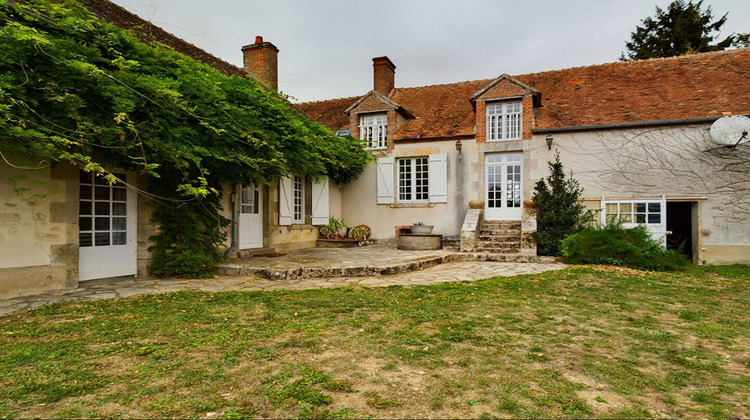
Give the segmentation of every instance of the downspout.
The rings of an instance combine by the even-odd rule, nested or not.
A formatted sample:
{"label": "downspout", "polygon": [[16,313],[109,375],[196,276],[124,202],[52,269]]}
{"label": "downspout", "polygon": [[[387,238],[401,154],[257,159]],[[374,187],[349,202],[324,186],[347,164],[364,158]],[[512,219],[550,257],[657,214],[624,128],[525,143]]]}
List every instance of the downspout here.
{"label": "downspout", "polygon": [[239,200],[237,200],[237,191],[236,189],[230,193],[230,200],[232,203],[231,240],[231,244],[224,254],[227,259],[232,258],[237,251],[239,246],[238,229],[239,207]]}

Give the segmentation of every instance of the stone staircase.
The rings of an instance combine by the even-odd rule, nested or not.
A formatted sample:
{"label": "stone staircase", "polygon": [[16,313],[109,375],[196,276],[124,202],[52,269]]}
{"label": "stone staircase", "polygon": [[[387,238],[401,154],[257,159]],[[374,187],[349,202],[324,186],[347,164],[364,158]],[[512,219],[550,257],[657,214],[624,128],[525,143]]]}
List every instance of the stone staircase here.
{"label": "stone staircase", "polygon": [[521,221],[485,221],[481,221],[480,231],[474,252],[505,254],[517,254],[521,252],[522,238],[522,234]]}

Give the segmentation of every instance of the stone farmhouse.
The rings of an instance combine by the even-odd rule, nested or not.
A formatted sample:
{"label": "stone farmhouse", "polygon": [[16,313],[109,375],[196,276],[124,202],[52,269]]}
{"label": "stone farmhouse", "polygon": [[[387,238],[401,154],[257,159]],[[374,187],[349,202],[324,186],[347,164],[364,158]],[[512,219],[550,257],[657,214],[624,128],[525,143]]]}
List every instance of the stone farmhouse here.
{"label": "stone farmhouse", "polygon": [[[435,232],[462,242],[462,250],[535,254],[535,246],[528,235],[537,228],[532,198],[534,182],[547,175],[547,164],[557,153],[585,189],[585,205],[601,211],[602,220],[617,219],[626,226],[642,223],[669,246],[679,246],[698,263],[750,263],[750,147],[704,151],[716,146],[709,135],[709,126],[724,115],[750,115],[750,49],[742,49],[680,57],[615,63],[513,76],[501,73],[493,79],[409,88],[395,87],[395,65],[386,57],[373,58],[373,89],[362,96],[296,104],[297,110],[338,132],[361,139],[376,157],[357,181],[343,187],[290,174],[269,185],[228,185],[224,197],[225,216],[233,221],[226,247],[230,257],[314,247],[319,229],[332,215],[352,225],[367,224],[376,240],[394,239],[408,225],[419,221],[435,226]],[[95,181],[71,165],[61,164],[33,174],[46,198],[30,208],[7,184],[0,191],[3,204],[0,220],[0,298],[73,287],[83,280],[128,275],[146,275],[149,259],[149,238],[155,231],[148,199],[127,188]],[[157,41],[229,75],[247,75],[275,90],[278,83],[278,48],[260,37],[242,49],[244,68],[237,68],[158,28],[106,0],[80,0],[90,11],[107,21],[130,30],[144,41]],[[101,246],[91,242],[90,209],[106,205],[112,212],[111,241]],[[5,180],[19,172],[0,163],[0,179]],[[122,171],[134,185],[150,182],[137,174]],[[483,208],[469,210],[470,201],[484,201]]]}
{"label": "stone farmhouse", "polygon": [[[536,229],[533,190],[536,181],[548,175],[547,163],[558,153],[564,165],[584,187],[584,204],[600,212],[601,221],[617,220],[627,227],[644,223],[655,238],[670,247],[681,248],[695,263],[750,263],[750,147],[716,148],[708,132],[713,122],[725,115],[747,115],[750,111],[750,49],[726,51],[660,59],[612,63],[513,76],[502,74],[493,79],[404,88],[395,86],[395,64],[386,57],[373,58],[373,89],[362,96],[299,104],[310,117],[330,127],[361,139],[379,157],[357,181],[343,189],[340,212],[345,220],[371,225],[374,238],[392,238],[403,226],[419,220],[434,226],[437,232],[462,239],[462,250],[513,252],[535,252],[535,245],[527,236]],[[467,204],[471,199],[484,201],[484,208],[472,215]]]}

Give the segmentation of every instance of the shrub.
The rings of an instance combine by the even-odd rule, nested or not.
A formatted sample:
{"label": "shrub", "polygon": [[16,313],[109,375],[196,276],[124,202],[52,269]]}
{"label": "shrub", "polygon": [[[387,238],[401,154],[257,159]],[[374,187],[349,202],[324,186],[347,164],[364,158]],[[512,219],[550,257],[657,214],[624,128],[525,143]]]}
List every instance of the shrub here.
{"label": "shrub", "polygon": [[593,220],[595,212],[586,210],[580,200],[583,190],[571,175],[567,179],[558,152],[554,162],[548,162],[550,174],[546,179],[542,178],[535,184],[535,191],[532,198],[537,206],[537,230],[531,234],[536,243],[538,255],[558,256],[560,243],[564,238],[578,231]]}
{"label": "shrub", "polygon": [[680,270],[690,263],[683,254],[672,250],[667,250],[652,238],[644,226],[626,229],[617,224],[610,224],[601,228],[587,228],[564,239],[560,248],[565,263],[582,264],[608,264],[650,270],[665,271]]}

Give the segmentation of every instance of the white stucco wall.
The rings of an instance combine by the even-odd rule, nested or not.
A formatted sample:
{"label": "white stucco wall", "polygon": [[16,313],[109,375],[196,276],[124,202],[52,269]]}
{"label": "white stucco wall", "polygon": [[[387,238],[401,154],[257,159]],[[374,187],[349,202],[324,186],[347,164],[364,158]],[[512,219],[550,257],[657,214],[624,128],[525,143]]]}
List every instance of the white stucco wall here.
{"label": "white stucco wall", "polygon": [[546,161],[554,159],[554,152],[558,150],[567,172],[571,171],[584,189],[588,207],[598,208],[602,197],[609,199],[625,198],[644,199],[665,197],[667,201],[693,201],[698,207],[697,262],[720,263],[750,263],[750,158],[746,150],[703,152],[715,146],[708,134],[709,124],[698,125],[580,132],[554,133],[553,151],[547,151],[545,135],[534,135],[529,153],[530,162],[537,162],[536,168],[530,171],[530,185],[548,174]]}
{"label": "white stucco wall", "polygon": [[470,152],[474,144],[474,140],[464,140],[462,154],[459,159],[454,140],[404,144],[398,144],[390,155],[396,158],[403,157],[417,157],[438,154],[445,154],[447,158],[447,188],[448,194],[446,203],[401,204],[396,201],[392,204],[377,204],[376,177],[376,162],[371,162],[357,181],[345,186],[342,192],[342,212],[344,220],[350,225],[366,224],[372,228],[372,237],[376,239],[389,239],[395,237],[395,226],[406,226],[419,221],[435,226],[434,232],[450,237],[458,238],[463,219],[468,208],[468,201],[477,198],[469,193],[471,182],[469,175],[476,160],[477,153]]}

